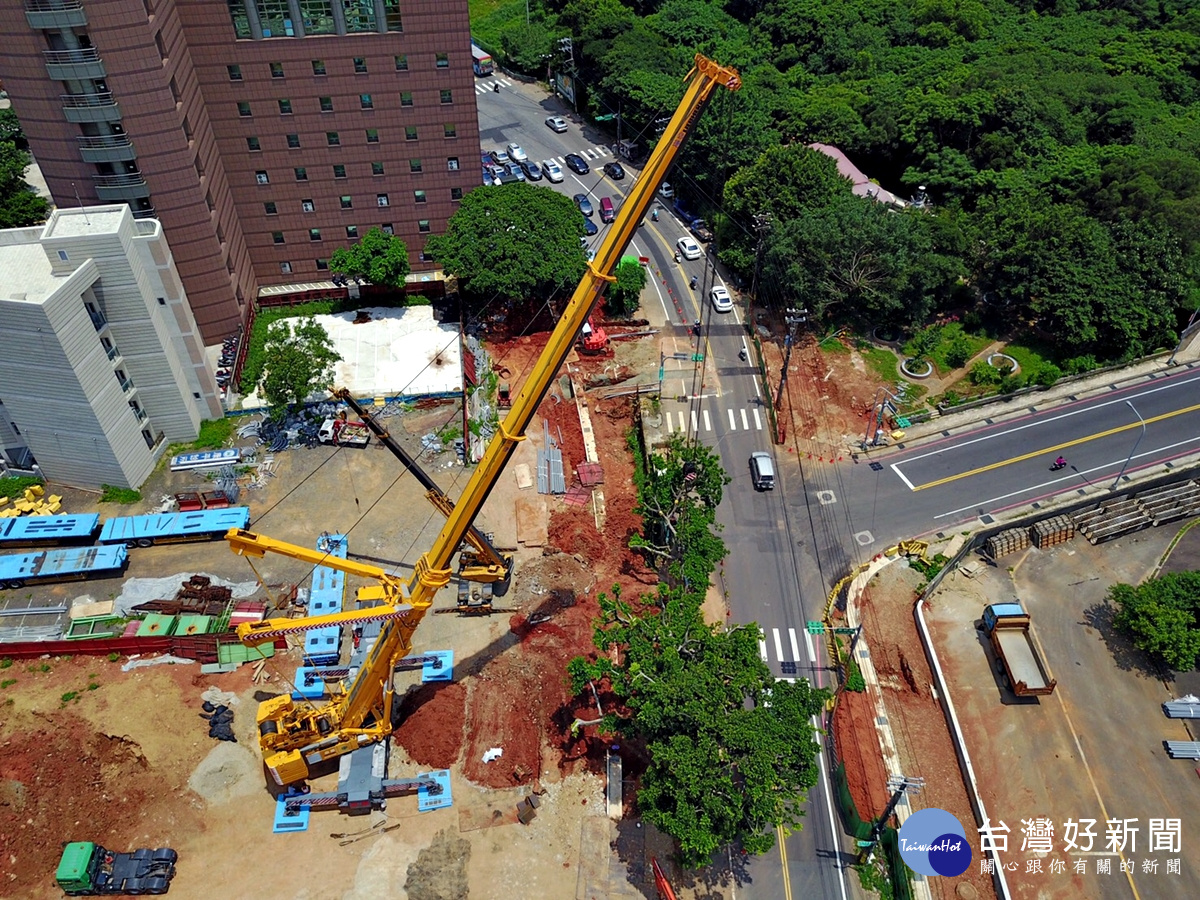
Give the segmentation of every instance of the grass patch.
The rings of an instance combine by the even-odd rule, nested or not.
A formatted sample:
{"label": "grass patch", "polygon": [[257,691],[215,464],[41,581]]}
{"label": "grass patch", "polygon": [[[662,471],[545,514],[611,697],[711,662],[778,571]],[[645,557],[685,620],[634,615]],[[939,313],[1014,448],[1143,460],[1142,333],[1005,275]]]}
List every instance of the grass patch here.
{"label": "grass patch", "polygon": [[239,389],[242,394],[249,394],[256,388],[262,377],[266,362],[264,350],[269,326],[273,323],[282,319],[331,314],[340,307],[339,302],[330,300],[266,309],[259,312],[256,317],[250,333],[248,346],[239,384]]}
{"label": "grass patch", "polygon": [[850,347],[843,339],[842,332],[840,329],[821,339],[818,344],[820,350],[827,353],[840,354],[848,354],[852,351]]}
{"label": "grass patch", "polygon": [[75,691],[70,691],[61,695],[61,700],[64,705],[69,702],[78,698],[79,694]]}
{"label": "grass patch", "polygon": [[120,655],[116,652],[112,652],[107,655],[107,660],[110,662],[116,662],[120,659]]}
{"label": "grass patch", "polygon": [[30,476],[12,476],[10,477],[0,478],[0,497],[21,498],[27,488],[44,483],[42,479]]}
{"label": "grass patch", "polygon": [[10,668],[13,664],[13,659],[9,658],[0,659],[0,670]]}
{"label": "grass patch", "polygon": [[1034,374],[1050,363],[1049,359],[1037,348],[1036,344],[1032,345],[1023,341],[1010,343],[1000,351],[1016,360],[1020,368],[1020,373],[1028,377]]}
{"label": "grass patch", "polygon": [[143,498],[139,490],[130,488],[122,488],[106,484],[102,486],[102,493],[99,502],[104,503],[130,504],[138,502]]}
{"label": "grass patch", "polygon": [[961,323],[951,322],[941,329],[941,340],[928,356],[940,373],[947,373],[962,367],[964,363],[978,353],[992,341],[986,335],[974,335],[966,332]]}
{"label": "grass patch", "polygon": [[197,439],[190,445],[193,450],[211,450],[220,449],[226,446],[235,430],[237,423],[233,418],[222,418],[220,419],[202,421]]}
{"label": "grass patch", "polygon": [[6,689],[12,685],[17,683],[17,679],[6,679],[0,682],[0,689]]}
{"label": "grass patch", "polygon": [[885,348],[871,346],[859,350],[868,368],[882,381],[889,384],[895,384],[900,378],[898,367],[899,361],[895,353]]}

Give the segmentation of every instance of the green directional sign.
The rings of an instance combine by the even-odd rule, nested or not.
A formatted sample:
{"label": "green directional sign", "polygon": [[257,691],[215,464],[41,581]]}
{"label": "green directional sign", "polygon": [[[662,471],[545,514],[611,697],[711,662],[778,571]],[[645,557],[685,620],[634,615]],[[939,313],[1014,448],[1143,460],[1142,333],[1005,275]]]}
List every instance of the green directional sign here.
{"label": "green directional sign", "polygon": [[692,362],[703,362],[704,358],[703,354],[696,353],[692,355]]}
{"label": "green directional sign", "polygon": [[594,121],[599,122],[605,122],[614,120],[617,116],[614,114],[608,114],[595,117]]}
{"label": "green directional sign", "polygon": [[817,621],[806,621],[806,630],[809,635],[820,635],[824,633],[825,627],[823,622]]}
{"label": "green directional sign", "polygon": [[857,634],[859,628],[842,627],[832,629],[833,633],[838,634]]}

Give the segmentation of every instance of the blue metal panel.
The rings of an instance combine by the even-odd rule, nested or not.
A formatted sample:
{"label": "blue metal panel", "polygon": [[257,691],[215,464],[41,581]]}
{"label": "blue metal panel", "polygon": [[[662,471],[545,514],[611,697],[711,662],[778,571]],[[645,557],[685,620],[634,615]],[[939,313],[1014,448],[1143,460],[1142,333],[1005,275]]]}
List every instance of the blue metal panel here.
{"label": "blue metal panel", "polygon": [[250,515],[248,507],[233,507],[224,509],[191,511],[141,516],[119,517],[105,521],[99,539],[101,543],[121,543],[146,539],[176,539],[190,537],[201,538],[215,534],[222,535],[230,529],[248,527]]}
{"label": "blue metal panel", "polygon": [[50,550],[33,553],[0,556],[0,581],[34,578],[60,577],[83,573],[98,573],[120,569],[126,560],[127,552],[124,546],[107,547],[86,547]]}
{"label": "blue metal panel", "polygon": [[335,665],[339,662],[342,636],[342,628],[338,626],[329,626],[308,631],[305,636],[304,650],[306,666],[328,666]]}
{"label": "blue metal panel", "polygon": [[76,515],[46,516],[28,516],[0,519],[0,545],[23,543],[51,543],[77,541],[90,541],[99,526],[99,516],[95,514],[80,514]]}

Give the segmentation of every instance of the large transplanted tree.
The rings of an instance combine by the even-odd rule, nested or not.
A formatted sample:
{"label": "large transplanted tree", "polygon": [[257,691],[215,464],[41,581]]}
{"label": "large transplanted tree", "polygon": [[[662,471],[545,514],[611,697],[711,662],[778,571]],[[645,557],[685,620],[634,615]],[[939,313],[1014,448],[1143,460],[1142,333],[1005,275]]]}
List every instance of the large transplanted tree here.
{"label": "large transplanted tree", "polygon": [[1109,588],[1108,600],[1115,605],[1114,624],[1131,635],[1137,647],[1163,660],[1174,670],[1186,672],[1195,668],[1200,654],[1200,571],[1168,574],[1136,586],[1120,583]]}
{"label": "large transplanted tree", "polygon": [[348,276],[360,278],[372,284],[399,290],[403,289],[410,269],[406,244],[400,239],[386,233],[380,227],[371,227],[359,242],[349,247],[336,249],[330,259],[330,271]]}
{"label": "large transplanted tree", "polygon": [[267,370],[262,382],[262,392],[276,415],[281,416],[292,406],[303,402],[332,383],[334,376],[334,364],[342,358],[333,348],[329,333],[312,317],[298,320],[286,319],[272,323],[268,332],[264,353],[267,360]]}
{"label": "large transplanted tree", "polygon": [[441,264],[447,273],[458,278],[461,291],[476,308],[496,297],[505,302],[544,300],[557,289],[576,286],[587,264],[579,239],[583,234],[583,219],[569,198],[554,191],[521,183],[489,188],[477,188],[465,196],[459,209],[449,218],[445,233],[429,238],[425,251]]}

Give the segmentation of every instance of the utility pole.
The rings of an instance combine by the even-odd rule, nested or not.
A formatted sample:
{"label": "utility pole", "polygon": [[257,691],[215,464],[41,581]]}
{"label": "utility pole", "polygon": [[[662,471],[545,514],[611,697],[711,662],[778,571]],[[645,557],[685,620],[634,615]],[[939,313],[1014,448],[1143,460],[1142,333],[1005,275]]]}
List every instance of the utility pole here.
{"label": "utility pole", "polygon": [[888,788],[893,791],[891,799],[883,812],[873,825],[868,840],[858,842],[860,849],[859,862],[864,863],[870,860],[881,835],[887,823],[899,802],[908,793],[920,793],[925,783],[925,778],[912,778],[902,775],[891,775],[888,781]]}
{"label": "utility pole", "polygon": [[746,320],[750,328],[755,327],[752,312],[753,303],[757,302],[757,289],[761,266],[761,259],[766,237],[771,227],[771,219],[768,214],[760,213],[753,216],[752,225],[758,237],[756,245],[755,258],[755,266],[753,271],[751,288],[747,298]]}
{"label": "utility pole", "polygon": [[780,382],[775,401],[776,411],[780,408],[784,388],[786,384],[791,353],[794,342],[796,330],[799,325],[806,321],[807,309],[788,308],[785,312],[785,322],[789,328],[785,343],[785,351]]}

